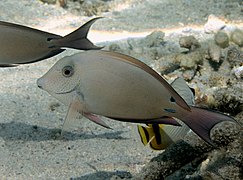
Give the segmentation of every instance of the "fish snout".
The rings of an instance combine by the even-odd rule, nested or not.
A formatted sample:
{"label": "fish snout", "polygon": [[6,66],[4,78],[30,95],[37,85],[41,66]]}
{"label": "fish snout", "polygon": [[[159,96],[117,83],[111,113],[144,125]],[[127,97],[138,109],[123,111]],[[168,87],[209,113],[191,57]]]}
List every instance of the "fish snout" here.
{"label": "fish snout", "polygon": [[43,78],[39,78],[37,81],[37,86],[42,89],[43,89],[44,85],[44,79]]}

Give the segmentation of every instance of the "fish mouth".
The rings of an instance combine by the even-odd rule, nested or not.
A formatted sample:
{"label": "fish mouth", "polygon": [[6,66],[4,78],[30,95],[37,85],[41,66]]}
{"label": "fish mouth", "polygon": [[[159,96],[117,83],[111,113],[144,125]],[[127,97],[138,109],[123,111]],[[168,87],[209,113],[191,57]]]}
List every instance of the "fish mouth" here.
{"label": "fish mouth", "polygon": [[38,86],[37,84],[38,88],[43,89],[41,85],[38,84]]}
{"label": "fish mouth", "polygon": [[62,92],[55,92],[55,94],[67,94],[72,92],[76,90],[77,88],[77,84],[74,88],[68,91]]}
{"label": "fish mouth", "polygon": [[43,78],[39,78],[37,81],[37,84],[38,88],[43,89],[43,87],[44,83]]}

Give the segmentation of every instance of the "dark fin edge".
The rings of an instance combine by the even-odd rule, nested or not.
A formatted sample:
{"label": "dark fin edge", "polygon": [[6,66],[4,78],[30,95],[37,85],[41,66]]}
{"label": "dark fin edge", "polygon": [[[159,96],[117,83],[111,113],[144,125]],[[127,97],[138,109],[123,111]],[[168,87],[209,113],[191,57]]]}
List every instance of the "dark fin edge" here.
{"label": "dark fin edge", "polygon": [[0,64],[0,67],[3,68],[15,67],[19,65],[15,64]]}
{"label": "dark fin edge", "polygon": [[124,122],[137,123],[152,124],[163,124],[177,126],[181,126],[181,124],[177,122],[174,118],[165,116],[162,116],[164,117],[153,119],[132,119],[122,118],[110,117],[106,117],[108,118]]}

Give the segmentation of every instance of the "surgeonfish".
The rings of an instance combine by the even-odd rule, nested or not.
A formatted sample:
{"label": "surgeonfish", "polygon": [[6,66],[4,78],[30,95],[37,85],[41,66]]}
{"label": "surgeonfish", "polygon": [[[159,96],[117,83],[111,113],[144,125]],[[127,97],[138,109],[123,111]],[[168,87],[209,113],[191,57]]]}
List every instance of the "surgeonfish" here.
{"label": "surgeonfish", "polygon": [[80,114],[92,121],[109,129],[109,126],[99,117],[102,116],[116,120],[137,123],[153,124],[154,123],[163,124],[180,125],[173,117],[177,118],[184,122],[187,126],[208,143],[214,145],[210,137],[210,130],[218,123],[224,121],[234,121],[234,119],[224,114],[188,105],[182,97],[174,90],[170,84],[151,68],[142,62],[129,56],[114,52],[104,51],[97,51],[87,51],[60,59],[47,73],[37,80],[38,87],[41,88],[65,104],[70,106],[64,122],[63,129],[75,118],[79,117]]}
{"label": "surgeonfish", "polygon": [[[143,126],[139,125],[137,126],[138,130],[141,140],[144,145],[148,145],[149,144],[152,149],[155,150],[163,150],[167,148],[170,145],[183,138],[190,130],[188,126],[184,123],[178,119],[175,119],[182,125],[180,126],[174,126],[162,124],[147,124],[147,126]],[[190,89],[183,78],[177,78],[170,84],[186,102],[189,105],[194,105],[195,103],[193,90]]]}
{"label": "surgeonfish", "polygon": [[8,67],[15,66],[21,64],[31,63],[46,59],[56,55],[60,53],[66,49],[62,48],[71,48],[83,50],[100,49],[102,48],[95,46],[92,42],[87,39],[87,35],[91,26],[98,18],[94,18],[86,23],[82,26],[76,30],[69,34],[63,37],[55,34],[53,34],[28,27],[11,23],[5,22],[0,21],[0,67]]}

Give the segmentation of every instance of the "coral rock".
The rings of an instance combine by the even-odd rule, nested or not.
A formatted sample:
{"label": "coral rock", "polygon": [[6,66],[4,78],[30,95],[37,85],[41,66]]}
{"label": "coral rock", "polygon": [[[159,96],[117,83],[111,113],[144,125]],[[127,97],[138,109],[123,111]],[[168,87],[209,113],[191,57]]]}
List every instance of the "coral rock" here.
{"label": "coral rock", "polygon": [[178,54],[176,57],[176,61],[179,62],[180,62],[180,67],[184,68],[185,69],[196,69],[198,64],[200,64],[201,63],[203,59],[201,54],[200,51],[196,51],[186,54]]}
{"label": "coral rock", "polygon": [[215,44],[213,43],[212,42],[209,46],[208,51],[209,59],[214,62],[219,63],[221,59],[222,55],[221,48]]}
{"label": "coral rock", "polygon": [[231,35],[231,40],[236,44],[241,47],[243,46],[243,31],[239,29],[237,29],[233,31]]}
{"label": "coral rock", "polygon": [[165,34],[161,31],[155,31],[153,32],[147,36],[146,36],[144,40],[145,40],[145,43],[147,47],[157,47],[161,45],[164,41],[164,38]]}
{"label": "coral rock", "polygon": [[183,36],[185,37],[181,37],[179,40],[180,47],[186,48],[190,50],[193,50],[199,47],[200,47],[200,45],[197,39],[193,36]]}
{"label": "coral rock", "polygon": [[218,31],[215,35],[214,39],[216,44],[222,48],[225,48],[229,46],[229,38],[227,34],[226,33],[222,31]]}

